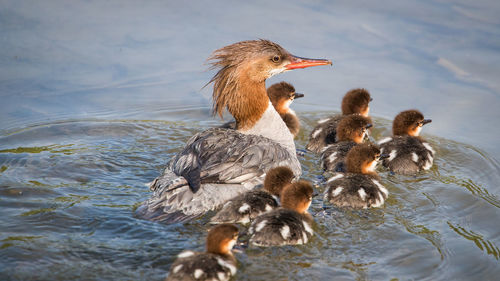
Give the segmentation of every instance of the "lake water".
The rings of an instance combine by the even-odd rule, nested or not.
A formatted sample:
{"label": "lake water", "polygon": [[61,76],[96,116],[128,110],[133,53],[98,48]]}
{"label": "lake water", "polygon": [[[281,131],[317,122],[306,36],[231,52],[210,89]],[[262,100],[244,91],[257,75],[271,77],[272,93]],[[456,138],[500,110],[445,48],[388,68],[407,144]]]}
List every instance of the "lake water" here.
{"label": "lake water", "polygon": [[[334,66],[292,71],[271,78],[267,85],[285,80],[307,96],[291,105],[300,116],[303,128],[295,144],[302,149],[316,121],[338,111],[343,93],[354,87],[367,87],[374,99],[371,105],[375,140],[389,135],[393,116],[404,109],[417,108],[434,121],[424,127],[423,135],[437,151],[435,165],[427,172],[411,177],[392,175],[380,167],[379,172],[391,195],[383,208],[363,211],[341,211],[324,207],[321,196],[315,197],[310,210],[315,219],[315,237],[307,244],[299,247],[251,248],[237,254],[239,269],[235,280],[495,280],[500,273],[500,163],[499,129],[500,113],[500,1],[379,1],[372,3],[349,1],[254,1],[245,4],[228,1],[150,1],[146,3],[131,1],[0,1],[0,280],[163,280],[177,254],[184,249],[203,250],[207,217],[188,224],[165,225],[137,219],[133,215],[134,208],[151,195],[145,184],[158,176],[167,162],[193,134],[222,122],[210,114],[211,87],[203,87],[214,73],[207,70],[206,59],[214,49],[245,39],[270,38],[297,56],[334,59]],[[321,171],[313,154],[302,155],[303,178],[316,182]],[[325,189],[319,184],[317,191],[320,195]]]}

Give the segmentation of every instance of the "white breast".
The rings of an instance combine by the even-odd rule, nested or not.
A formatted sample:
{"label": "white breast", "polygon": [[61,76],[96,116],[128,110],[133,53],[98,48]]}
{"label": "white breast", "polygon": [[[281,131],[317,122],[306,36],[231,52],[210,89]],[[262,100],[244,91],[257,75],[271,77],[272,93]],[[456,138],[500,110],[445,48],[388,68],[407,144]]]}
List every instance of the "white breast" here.
{"label": "white breast", "polygon": [[295,154],[295,144],[293,140],[293,136],[280,116],[274,108],[270,101],[266,110],[262,116],[252,128],[248,130],[244,131],[240,131],[241,133],[259,135],[273,140],[282,145]]}

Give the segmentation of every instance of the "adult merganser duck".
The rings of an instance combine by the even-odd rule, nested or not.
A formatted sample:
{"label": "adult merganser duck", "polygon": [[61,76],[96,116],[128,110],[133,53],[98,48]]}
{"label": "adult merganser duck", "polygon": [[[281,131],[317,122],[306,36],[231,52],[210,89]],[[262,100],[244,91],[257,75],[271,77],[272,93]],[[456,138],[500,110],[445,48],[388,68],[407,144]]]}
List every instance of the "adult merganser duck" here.
{"label": "adult merganser duck", "polygon": [[337,132],[337,142],[333,144],[328,145],[321,155],[321,165],[324,171],[342,172],[346,172],[345,162],[345,158],[350,149],[356,145],[363,142],[368,129],[372,127],[371,120],[368,118],[358,114],[353,114],[345,117],[338,123]]}
{"label": "adult merganser duck", "polygon": [[[295,88],[289,83],[282,81],[282,82],[274,84],[267,89],[267,92],[270,100],[275,109],[279,114],[294,137],[296,137],[300,129],[300,122],[294,111],[289,107],[294,100],[298,98],[304,97],[304,94],[298,93],[295,92]],[[229,128],[236,129],[236,122],[232,121],[233,122],[228,122],[222,125],[221,128]]]}
{"label": "adult merganser duck", "polygon": [[273,210],[279,206],[278,199],[282,191],[285,186],[291,184],[295,176],[290,168],[280,166],[269,170],[265,177],[263,188],[246,192],[235,197],[226,202],[223,207],[215,216],[211,218],[211,223],[248,223],[260,214]]}
{"label": "adult merganser duck", "polygon": [[393,122],[393,137],[384,139],[378,142],[381,148],[383,153],[388,153],[390,156],[381,163],[395,173],[408,175],[415,174],[422,170],[427,170],[431,168],[433,164],[433,160],[435,152],[428,142],[419,136],[423,125],[430,123],[432,120],[424,118],[423,114],[417,110],[408,110],[400,113],[396,116]]}
{"label": "adult merganser duck", "polygon": [[301,175],[301,167],[297,158],[293,136],[269,100],[265,86],[265,80],[273,75],[290,70],[315,66],[332,64],[330,60],[320,59],[307,59],[294,56],[277,44],[267,40],[252,40],[239,42],[216,50],[210,58],[212,67],[220,69],[209,83],[214,82],[213,99],[213,113],[221,115],[225,108],[234,116],[237,126],[236,130],[217,128],[212,128],[193,136],[187,143],[183,150],[171,159],[163,174],[152,182],[151,187],[154,192],[151,198],[137,208],[137,215],[147,219],[169,223],[184,221],[198,217],[220,206],[228,200],[261,184],[268,169],[279,166],[289,166],[297,178]]}
{"label": "adult merganser duck", "polygon": [[311,132],[309,141],[305,148],[308,150],[319,154],[323,151],[325,147],[338,141],[337,136],[337,127],[339,122],[346,116],[352,114],[359,114],[368,118],[369,118],[369,103],[372,99],[368,91],[362,88],[356,88],[358,89],[353,89],[347,92],[343,98],[341,107],[342,111],[342,115],[334,115],[325,119],[319,120],[317,125]]}
{"label": "adult merganser duck", "polygon": [[237,262],[231,251],[238,238],[238,228],[230,224],[221,224],[211,229],[207,235],[206,244],[206,253],[199,253],[191,251],[184,251],[179,254],[177,259],[172,265],[166,281],[175,280],[228,280],[235,275],[237,268]]}
{"label": "adult merganser duck", "polygon": [[249,229],[250,239],[250,244],[258,246],[274,246],[303,244],[307,243],[314,233],[311,227],[313,221],[312,217],[307,211],[312,201],[313,189],[312,185],[308,181],[300,180],[285,187],[281,195],[281,207],[269,212],[263,214],[257,217],[252,223]]}
{"label": "adult merganser duck", "polygon": [[338,207],[362,208],[379,207],[383,205],[388,195],[388,190],[380,184],[380,178],[376,173],[375,168],[379,160],[389,156],[385,155],[381,155],[380,149],[376,145],[369,143],[355,145],[348,153],[346,158],[347,174],[338,174],[334,176],[327,181],[327,189],[324,196],[324,202],[329,202]]}

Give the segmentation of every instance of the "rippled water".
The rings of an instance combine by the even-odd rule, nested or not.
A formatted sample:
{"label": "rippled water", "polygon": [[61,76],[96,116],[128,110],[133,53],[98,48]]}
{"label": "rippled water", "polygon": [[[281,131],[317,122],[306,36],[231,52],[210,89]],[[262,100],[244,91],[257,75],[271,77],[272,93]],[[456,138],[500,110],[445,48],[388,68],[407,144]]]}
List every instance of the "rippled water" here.
{"label": "rippled water", "polygon": [[[0,252],[3,279],[32,280],[100,279],[105,280],[147,279],[160,280],[164,277],[177,254],[184,249],[203,250],[207,226],[205,217],[190,224],[163,225],[133,218],[133,209],[151,194],[144,184],[159,174],[165,163],[193,133],[217,124],[217,120],[181,122],[126,120],[105,121],[101,120],[75,120],[31,127],[1,138],[0,161],[0,208],[2,212],[2,233]],[[424,134],[437,152],[435,165],[430,171],[414,177],[392,175],[380,168],[382,180],[391,193],[384,208],[361,211],[342,211],[322,205],[323,186],[317,186],[317,194],[310,209],[316,220],[314,240],[304,246],[273,248],[250,248],[236,255],[241,265],[236,280],[326,280],[362,280],[417,279],[443,280],[483,278],[493,280],[500,272],[499,228],[497,222],[500,203],[496,190],[500,168],[494,159],[472,146]],[[328,116],[329,112],[305,112],[300,114],[304,127],[297,141],[298,148],[304,148],[308,135],[316,120]],[[316,182],[321,173],[315,156],[307,154],[301,158],[304,178]],[[375,118],[374,138],[378,139],[390,133],[390,120]]]}
{"label": "rippled water", "polygon": [[[351,88],[366,87],[372,93],[371,113],[375,121],[374,138],[378,139],[390,135],[391,119],[401,110],[417,108],[434,121],[424,128],[424,136],[438,152],[432,169],[415,177],[392,175],[380,168],[380,174],[391,195],[383,208],[363,211],[340,211],[323,205],[321,184],[310,210],[316,221],[314,238],[307,245],[266,249],[250,248],[236,255],[240,263],[236,280],[497,280],[500,273],[500,166],[499,125],[500,115],[500,1],[433,0],[335,1],[258,0],[249,2],[219,1],[61,1],[30,1],[0,0],[0,280],[162,280],[181,249],[203,250],[207,217],[189,224],[166,225],[135,219],[133,209],[151,195],[145,184],[159,175],[168,159],[181,148],[192,134],[222,122],[209,116],[211,86],[202,88],[214,73],[206,70],[205,59],[217,48],[241,40],[263,38],[274,40],[297,56],[333,59],[335,65],[288,72],[269,79],[268,85],[285,79],[306,96],[293,104],[304,127],[295,143],[302,150],[316,121],[338,111],[342,95]],[[315,155],[300,156],[304,178],[317,183],[321,174]]]}

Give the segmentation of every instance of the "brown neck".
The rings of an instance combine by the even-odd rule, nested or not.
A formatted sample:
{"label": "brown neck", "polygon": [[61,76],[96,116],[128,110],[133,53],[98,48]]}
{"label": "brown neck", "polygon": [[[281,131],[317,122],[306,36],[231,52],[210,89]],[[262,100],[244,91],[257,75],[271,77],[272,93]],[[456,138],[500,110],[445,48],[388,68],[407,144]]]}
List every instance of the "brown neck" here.
{"label": "brown neck", "polygon": [[236,121],[238,130],[247,130],[253,127],[255,124],[262,116],[266,110],[269,104],[269,98],[268,98],[265,86],[265,81],[260,82],[256,82],[244,76],[240,78],[238,86],[234,93],[232,98],[228,99],[227,106],[228,111],[232,114]]}

